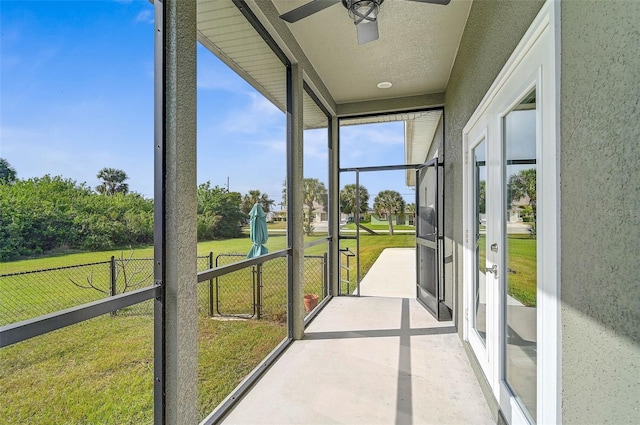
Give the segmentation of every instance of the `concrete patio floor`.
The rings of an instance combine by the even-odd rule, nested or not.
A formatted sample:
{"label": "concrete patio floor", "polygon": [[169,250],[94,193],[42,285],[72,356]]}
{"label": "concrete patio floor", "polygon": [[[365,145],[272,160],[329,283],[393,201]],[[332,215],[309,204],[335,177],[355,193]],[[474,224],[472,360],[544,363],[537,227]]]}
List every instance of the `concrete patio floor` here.
{"label": "concrete patio floor", "polygon": [[[494,422],[452,322],[437,322],[413,297],[393,296],[388,286],[396,286],[400,293],[412,290],[415,267],[415,250],[385,250],[362,283],[362,294],[371,294],[383,290],[388,296],[335,297],[307,328],[305,339],[293,343],[224,420],[225,424],[489,424]],[[394,270],[392,279],[384,272],[389,269]]]}

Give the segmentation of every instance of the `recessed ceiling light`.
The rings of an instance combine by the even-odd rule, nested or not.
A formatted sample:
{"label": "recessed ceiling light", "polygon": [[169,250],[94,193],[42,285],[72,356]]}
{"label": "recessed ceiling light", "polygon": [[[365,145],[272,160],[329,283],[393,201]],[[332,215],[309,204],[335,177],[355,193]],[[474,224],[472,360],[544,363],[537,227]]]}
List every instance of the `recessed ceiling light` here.
{"label": "recessed ceiling light", "polygon": [[393,86],[391,82],[381,82],[377,84],[377,87],[380,89],[387,89]]}

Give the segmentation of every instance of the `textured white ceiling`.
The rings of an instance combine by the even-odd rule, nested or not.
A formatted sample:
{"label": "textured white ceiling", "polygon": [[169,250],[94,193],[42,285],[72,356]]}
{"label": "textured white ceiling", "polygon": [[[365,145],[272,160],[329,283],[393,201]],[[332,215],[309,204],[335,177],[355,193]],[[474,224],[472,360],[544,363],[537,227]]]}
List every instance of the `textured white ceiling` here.
{"label": "textured white ceiling", "polygon": [[[356,29],[342,4],[337,4],[288,26],[337,103],[343,103],[441,92],[445,90],[471,4],[471,0],[452,0],[450,4],[445,6],[402,0],[387,0],[382,4],[378,20],[380,39],[364,45],[357,45]],[[274,4],[280,13],[285,13],[307,2],[309,0],[275,0]],[[383,81],[390,81],[394,86],[389,89],[378,89],[376,84]]]}

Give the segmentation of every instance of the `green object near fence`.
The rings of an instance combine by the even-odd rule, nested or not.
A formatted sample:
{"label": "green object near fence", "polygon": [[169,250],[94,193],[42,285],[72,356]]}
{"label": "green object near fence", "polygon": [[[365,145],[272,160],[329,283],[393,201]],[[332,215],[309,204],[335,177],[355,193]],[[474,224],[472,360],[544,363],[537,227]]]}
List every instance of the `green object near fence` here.
{"label": "green object near fence", "polygon": [[253,258],[268,253],[267,247],[263,245],[268,241],[268,234],[266,220],[266,215],[260,203],[255,203],[249,214],[250,218],[250,238],[253,244],[246,258]]}

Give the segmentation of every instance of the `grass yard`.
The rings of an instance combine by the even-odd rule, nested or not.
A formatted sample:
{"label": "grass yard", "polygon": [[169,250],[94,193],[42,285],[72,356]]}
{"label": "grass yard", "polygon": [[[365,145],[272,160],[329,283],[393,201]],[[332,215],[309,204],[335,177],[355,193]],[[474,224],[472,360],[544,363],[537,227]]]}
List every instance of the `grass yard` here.
{"label": "grass yard", "polygon": [[[375,231],[388,231],[389,229],[388,224],[381,224],[361,223],[361,225]],[[408,225],[393,225],[393,230],[408,230],[415,231],[415,227]],[[356,231],[356,227],[355,223],[350,223],[345,225],[341,226],[342,229],[352,230]]]}
{"label": "grass yard", "polygon": [[[93,319],[4,348],[0,350],[0,423],[77,424],[136,424],[153,423],[153,303],[148,301],[120,311],[115,316],[107,315]],[[201,282],[198,287],[199,333],[198,346],[198,406],[202,418],[212,411],[237,385],[286,335],[286,259],[280,258],[263,265],[263,290],[264,320],[224,320],[207,318],[209,303],[209,282]],[[118,250],[92,253],[72,253],[0,264],[0,273],[7,273],[65,266],[107,260],[112,256],[129,255]],[[216,302],[223,312],[233,313],[252,306],[252,271],[248,269],[224,276]],[[363,277],[384,248],[414,246],[414,235],[390,236],[361,235],[361,268]],[[63,290],[53,288],[58,283],[69,280],[60,275],[49,283],[44,297],[32,298],[29,292],[21,292],[20,305],[0,303],[0,309],[12,308],[11,317],[18,317],[25,305],[44,303],[52,296],[68,296],[68,301],[73,303],[72,288],[93,293],[99,298],[105,296],[95,290],[64,286]],[[305,293],[322,294],[322,256],[329,244],[320,244],[305,250]],[[251,245],[248,236],[229,240],[198,243],[198,254],[233,252],[246,253]],[[267,246],[272,251],[286,247],[286,235],[270,236]],[[133,258],[152,258],[153,247],[141,247],[134,250]],[[11,290],[5,278],[0,278],[0,289],[3,301]],[[346,240],[341,243],[355,250],[355,241]],[[99,274],[96,270],[92,276],[97,280]],[[43,283],[37,279],[32,284]]]}
{"label": "grass yard", "polygon": [[536,239],[531,238],[527,235],[509,235],[508,240],[508,257],[507,261],[508,273],[508,294],[528,307],[535,307],[537,303],[536,297],[537,285]]}
{"label": "grass yard", "polygon": [[[536,261],[536,240],[526,235],[510,234],[508,238],[507,266],[508,270],[508,294],[526,306],[531,307],[536,307],[536,301],[537,278]],[[486,263],[485,250],[481,248],[479,261],[482,268]],[[482,234],[479,238],[480,247],[484,248],[486,237]]]}
{"label": "grass yard", "polygon": [[[77,424],[153,424],[153,318],[148,316],[128,317],[103,316],[4,348],[0,353],[0,423]],[[199,321],[198,358],[198,405],[202,419],[286,336],[286,326],[269,321],[222,321],[203,318]]]}
{"label": "grass yard", "polygon": [[[380,235],[376,235],[360,234],[360,266],[361,278],[363,278],[369,270],[384,249],[389,248],[415,247],[415,236],[412,234]],[[356,250],[356,240],[342,240],[340,248],[350,248],[355,254]],[[355,278],[355,272],[351,271],[351,283],[348,288],[353,291],[356,286]],[[350,267],[355,270],[355,256],[351,261]],[[343,283],[343,293],[347,293],[347,285]],[[346,278],[346,272],[343,271],[343,279]],[[345,262],[343,255],[341,256],[344,266]]]}
{"label": "grass yard", "polygon": [[[71,253],[51,255],[37,258],[10,262],[0,263],[0,274],[4,274],[49,268],[81,264],[99,261],[108,261],[112,255],[118,257],[123,256],[127,259],[133,251],[133,258],[153,258],[153,246],[142,246],[130,249],[94,252]],[[200,242],[197,249],[198,255],[207,255],[212,250],[216,254],[226,252],[249,253],[252,243],[248,235],[237,238]],[[270,235],[266,245],[270,252],[286,248],[286,234]]]}

